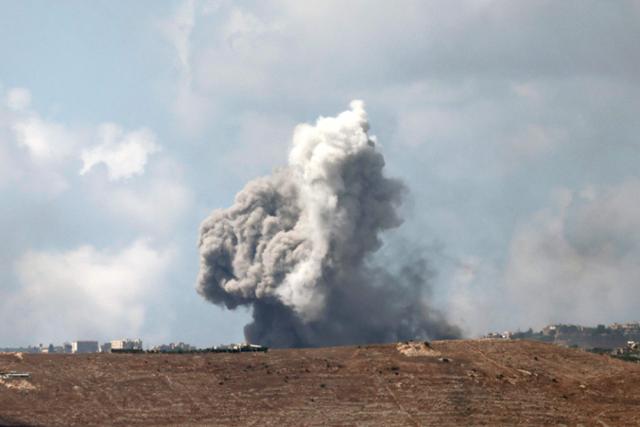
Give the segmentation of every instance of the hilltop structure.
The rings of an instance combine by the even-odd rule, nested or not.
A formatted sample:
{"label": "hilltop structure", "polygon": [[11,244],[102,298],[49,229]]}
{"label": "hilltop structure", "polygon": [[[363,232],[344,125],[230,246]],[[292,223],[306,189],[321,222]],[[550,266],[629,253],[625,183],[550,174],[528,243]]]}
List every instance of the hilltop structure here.
{"label": "hilltop structure", "polygon": [[112,340],[110,344],[110,351],[119,350],[134,350],[143,351],[143,344],[141,339],[121,339],[119,340]]}
{"label": "hilltop structure", "polygon": [[546,342],[569,347],[575,347],[585,349],[601,349],[612,350],[618,348],[624,347],[630,342],[636,342],[640,341],[640,323],[636,322],[631,322],[627,323],[614,323],[608,326],[601,324],[593,327],[569,324],[554,324],[546,326],[540,331],[536,332],[531,329],[527,331],[492,333],[487,334],[484,338],[522,339],[526,339]]}
{"label": "hilltop structure", "polygon": [[72,353],[94,353],[99,351],[99,346],[97,341],[75,341],[71,343]]}

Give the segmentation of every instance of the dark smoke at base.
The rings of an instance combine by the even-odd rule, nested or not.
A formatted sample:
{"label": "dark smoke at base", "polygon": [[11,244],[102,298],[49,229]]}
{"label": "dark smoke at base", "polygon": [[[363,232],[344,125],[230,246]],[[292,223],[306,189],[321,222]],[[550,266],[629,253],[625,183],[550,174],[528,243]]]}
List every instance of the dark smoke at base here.
{"label": "dark smoke at base", "polygon": [[396,270],[376,265],[372,257],[381,246],[380,233],[401,224],[397,211],[406,190],[402,182],[383,176],[384,159],[377,150],[374,138],[369,137],[367,117],[362,102],[353,102],[350,110],[334,118],[320,118],[315,126],[301,125],[295,131],[288,166],[269,176],[253,180],[238,194],[232,207],[215,211],[202,224],[200,234],[201,265],[197,291],[211,302],[233,309],[240,305],[253,306],[253,322],[244,328],[247,341],[273,347],[297,347],[386,342],[414,339],[454,338],[460,336],[460,329],[449,324],[444,315],[428,305],[430,272],[425,258],[416,255],[395,261]]}
{"label": "dark smoke at base", "polygon": [[[328,299],[325,315],[320,319],[305,323],[300,320],[291,309],[276,300],[261,300],[253,303],[253,313],[254,321],[244,328],[245,336],[249,342],[258,342],[275,347],[304,347],[393,342],[414,339],[447,339],[460,337],[459,329],[449,324],[440,313],[427,307],[421,302],[425,289],[425,276],[414,276],[412,279],[393,277],[381,269],[377,272],[371,271],[366,273],[359,282],[350,281],[348,287],[336,287]],[[408,280],[421,278],[420,283],[401,283],[404,279]],[[407,269],[415,268],[407,265]]]}

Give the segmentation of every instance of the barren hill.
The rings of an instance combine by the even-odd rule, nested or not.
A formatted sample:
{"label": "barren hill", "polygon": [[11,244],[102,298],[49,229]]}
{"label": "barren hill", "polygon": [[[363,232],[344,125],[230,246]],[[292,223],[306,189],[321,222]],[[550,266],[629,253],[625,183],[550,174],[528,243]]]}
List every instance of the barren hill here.
{"label": "barren hill", "polygon": [[270,351],[266,353],[169,355],[159,354],[24,355],[0,354],[0,371],[26,371],[32,374],[31,379],[0,380],[0,424],[18,425],[165,424],[198,425],[547,425],[640,425],[640,365],[614,360],[607,357],[535,342],[519,341],[483,340],[479,341],[438,341],[427,347],[420,344],[407,346],[383,345]]}

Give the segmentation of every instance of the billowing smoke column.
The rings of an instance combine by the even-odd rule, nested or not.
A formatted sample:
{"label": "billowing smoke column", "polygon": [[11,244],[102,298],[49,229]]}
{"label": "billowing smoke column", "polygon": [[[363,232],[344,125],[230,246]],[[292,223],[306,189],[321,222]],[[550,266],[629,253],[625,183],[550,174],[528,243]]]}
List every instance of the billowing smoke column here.
{"label": "billowing smoke column", "polygon": [[296,128],[287,166],[268,176],[253,180],[238,194],[232,207],[214,211],[201,225],[199,246],[201,258],[198,292],[212,302],[233,309],[241,305],[253,306],[253,322],[244,327],[247,341],[275,347],[317,346],[395,341],[416,338],[449,338],[459,336],[459,331],[426,303],[430,273],[425,260],[419,257],[398,262],[395,271],[374,265],[370,258],[381,246],[380,233],[401,224],[397,213],[405,188],[401,182],[383,175],[384,159],[367,133],[369,127],[363,102],[353,101],[350,109],[334,118],[319,118],[315,126],[301,125]]}

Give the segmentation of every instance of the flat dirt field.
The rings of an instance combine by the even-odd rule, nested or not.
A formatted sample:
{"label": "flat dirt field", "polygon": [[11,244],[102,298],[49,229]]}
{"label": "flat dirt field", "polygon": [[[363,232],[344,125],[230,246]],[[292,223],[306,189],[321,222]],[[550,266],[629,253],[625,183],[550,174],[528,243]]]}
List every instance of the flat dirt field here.
{"label": "flat dirt field", "polygon": [[552,425],[617,426],[640,425],[640,364],[618,361],[607,357],[535,342],[498,340],[433,341],[430,348],[420,343],[410,345],[382,345],[270,351],[266,353],[169,355],[165,354],[17,355],[0,353],[0,371],[25,371],[33,374],[29,380],[13,379],[0,382],[0,425],[259,425],[287,426],[324,425],[422,425],[426,426],[463,425]]}

